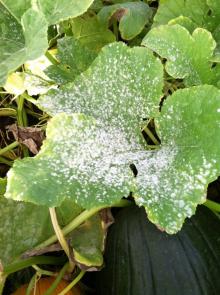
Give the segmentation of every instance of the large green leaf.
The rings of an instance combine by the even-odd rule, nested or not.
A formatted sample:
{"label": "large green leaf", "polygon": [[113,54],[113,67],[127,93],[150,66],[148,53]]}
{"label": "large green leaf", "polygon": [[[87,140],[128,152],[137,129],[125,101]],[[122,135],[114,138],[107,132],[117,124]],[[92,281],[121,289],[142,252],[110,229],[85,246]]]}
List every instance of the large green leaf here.
{"label": "large green leaf", "polygon": [[59,22],[67,19],[76,17],[83,14],[85,12],[86,12],[93,2],[95,0],[42,0],[37,0],[40,9],[44,14],[47,20],[50,25],[55,24]]}
{"label": "large green leaf", "polygon": [[162,144],[161,149],[149,156],[143,155],[141,159],[135,161],[138,172],[137,180],[138,186],[136,201],[139,205],[144,205],[149,218],[161,228],[165,229],[169,233],[174,233],[180,229],[185,218],[191,216],[195,211],[197,204],[205,202],[208,184],[216,179],[220,172],[220,158],[219,154],[220,138],[220,91],[216,88],[212,86],[199,86],[191,88],[177,91],[164,102],[161,115],[156,121]]}
{"label": "large green leaf", "polygon": [[187,86],[203,84],[203,83],[212,84],[216,84],[216,77],[214,72],[211,68],[212,63],[210,61],[213,55],[216,44],[211,34],[207,30],[199,28],[194,31],[192,35],[183,27],[179,25],[163,25],[153,29],[147,34],[142,43],[144,45],[156,52],[162,57],[167,59],[166,66],[166,71],[175,78],[182,78]]}
{"label": "large green leaf", "polygon": [[116,41],[115,35],[111,31],[98,21],[98,18],[95,16],[90,17],[92,16],[86,14],[80,17],[75,18],[65,22],[61,23],[61,33],[62,31],[68,36],[74,36],[74,38],[80,41],[80,43],[89,48],[89,50],[96,51],[94,52],[99,52],[103,46],[104,46],[115,41]]}
{"label": "large green leaf", "polygon": [[64,112],[68,113],[81,112],[93,116],[105,125],[120,128],[127,133],[127,138],[130,138],[135,132],[139,134],[139,126],[143,118],[150,117],[157,115],[163,84],[163,70],[160,61],[155,57],[151,51],[145,48],[138,47],[130,48],[120,42],[109,45],[105,47],[92,64],[87,71],[83,73],[72,83],[65,85],[59,89],[50,91],[46,95],[41,97],[37,102],[38,106],[50,114],[53,115]]}
{"label": "large green leaf", "polygon": [[13,168],[8,173],[8,181],[6,197],[16,200],[28,201],[37,204],[45,205],[49,207],[54,206],[58,206],[66,199],[74,200],[78,205],[84,208],[90,208],[102,205],[110,205],[123,197],[129,194],[133,181],[133,177],[129,167],[124,163],[123,158],[126,154],[126,150],[130,149],[126,140],[122,137],[117,129],[112,130],[112,133],[108,133],[91,118],[87,118],[83,115],[73,115],[59,114],[52,119],[48,124],[47,133],[47,137],[38,155],[33,158],[27,158],[15,161]]}
{"label": "large green leaf", "polygon": [[22,16],[28,9],[32,7],[32,0],[15,0],[17,1],[11,0],[0,0],[0,1],[9,11],[19,22]]}
{"label": "large green leaf", "polygon": [[[9,179],[6,193],[6,197],[18,200],[22,200],[54,207],[59,204],[66,198],[71,199],[84,208],[90,208],[102,205],[111,205],[124,196],[128,195],[132,190],[136,201],[140,206],[145,206],[149,219],[169,233],[175,233],[180,229],[185,218],[193,215],[197,204],[205,202],[207,185],[220,174],[219,140],[220,136],[219,126],[220,120],[220,90],[212,86],[205,85],[176,91],[173,95],[166,100],[162,108],[161,116],[156,119],[156,125],[163,144],[155,151],[146,151],[138,144],[128,142],[120,129],[108,127],[108,131],[92,119],[83,115],[75,115],[60,114],[54,117],[50,122],[48,127],[47,136],[41,151],[36,157],[17,161],[7,175]],[[135,164],[138,172],[134,179],[129,168],[131,163]],[[33,173],[35,177],[33,182]]]}
{"label": "large green leaf", "polygon": [[103,7],[98,14],[98,17],[101,23],[108,27],[110,19],[115,17],[116,20],[119,20],[119,28],[121,35],[123,39],[128,40],[132,39],[140,33],[148,22],[152,16],[152,11],[150,7],[146,3],[140,2],[128,2],[126,3],[122,3]]}
{"label": "large green leaf", "polygon": [[[15,70],[20,66],[27,60],[36,58],[43,54],[46,50],[48,45],[47,38],[47,23],[43,15],[38,11],[32,9],[28,9],[23,15],[20,22],[15,18],[0,2],[0,65],[1,69],[0,76],[0,85],[2,85],[6,82],[7,75]],[[41,30],[38,30],[40,26]]]}
{"label": "large green leaf", "polygon": [[58,41],[58,52],[57,56],[56,56],[60,63],[59,65],[52,65],[47,68],[45,72],[48,77],[59,84],[64,84],[68,82],[74,81],[77,75],[86,70],[95,58],[97,54],[83,46],[79,41],[72,37],[65,37]]}

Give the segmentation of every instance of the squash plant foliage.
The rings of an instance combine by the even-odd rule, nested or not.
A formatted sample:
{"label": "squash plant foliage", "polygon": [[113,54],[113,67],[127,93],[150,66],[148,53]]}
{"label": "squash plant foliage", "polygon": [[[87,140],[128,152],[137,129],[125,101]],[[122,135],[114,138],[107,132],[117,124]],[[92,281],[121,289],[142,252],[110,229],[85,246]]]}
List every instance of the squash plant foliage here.
{"label": "squash plant foliage", "polygon": [[[151,4],[155,1],[115,1],[69,0],[50,0],[22,1],[0,0],[0,63],[1,67],[0,82],[6,91],[14,95],[25,93],[25,99],[52,117],[47,124],[46,137],[40,151],[36,156],[17,159],[7,174],[7,188],[5,179],[1,179],[0,220],[1,261],[5,266],[24,252],[31,249],[52,234],[52,228],[48,228],[48,207],[57,207],[58,218],[63,226],[86,209],[110,207],[131,193],[137,205],[145,207],[148,218],[159,227],[171,234],[180,230],[186,217],[192,217],[197,205],[205,202],[207,185],[220,175],[219,149],[220,145],[220,11],[218,0],[160,0],[158,11]],[[90,266],[101,266],[104,234],[100,217],[96,214],[91,229],[94,233],[93,254],[87,257],[85,242],[81,237],[75,253],[80,253],[78,263]],[[157,144],[153,145],[145,140],[142,133],[144,129]],[[148,128],[154,121],[154,131]],[[55,53],[49,50],[55,48]]]}

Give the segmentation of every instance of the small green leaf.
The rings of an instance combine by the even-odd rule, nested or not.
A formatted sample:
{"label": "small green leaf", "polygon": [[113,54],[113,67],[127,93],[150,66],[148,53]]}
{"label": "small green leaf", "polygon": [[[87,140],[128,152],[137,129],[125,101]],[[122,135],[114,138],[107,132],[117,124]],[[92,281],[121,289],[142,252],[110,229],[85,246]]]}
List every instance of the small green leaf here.
{"label": "small green leaf", "polygon": [[202,26],[202,28],[208,14],[209,8],[206,0],[161,0],[159,3],[159,7],[156,14],[154,18],[154,26],[163,25],[161,24],[166,24],[171,20],[177,18],[177,17],[182,16],[190,18],[193,22],[197,24],[197,28]]}
{"label": "small green leaf", "polygon": [[84,223],[71,233],[70,238],[71,239],[70,244],[73,248],[74,256],[74,260],[81,265],[89,267],[95,266],[97,267],[101,267],[103,263],[103,257],[102,253],[104,249],[104,230],[102,226],[101,220],[99,215],[96,215],[91,218],[84,222]]}
{"label": "small green leaf", "polygon": [[[1,68],[0,79],[0,85],[4,85],[6,80],[7,76],[19,67],[26,61],[29,59],[34,59],[38,57],[43,54],[46,50],[48,45],[47,38],[47,23],[43,15],[38,11],[32,9],[28,9],[24,14],[21,19],[21,23],[20,24],[0,2],[0,40],[1,44],[0,49],[0,64]],[[41,30],[38,30],[40,26]]]}
{"label": "small green leaf", "polygon": [[171,234],[177,232],[181,227],[185,218],[193,215],[197,205],[205,202],[208,184],[216,179],[220,172],[220,158],[219,154],[220,138],[220,90],[212,86],[205,85],[176,91],[171,97],[168,97],[163,106],[161,116],[157,118],[156,123],[162,143],[161,149],[148,155],[142,155],[142,159],[134,161],[138,171],[137,180],[138,191],[136,193],[136,202],[140,205],[144,205],[150,220]]}
{"label": "small green leaf", "polygon": [[128,40],[132,39],[140,33],[148,22],[152,16],[152,11],[150,7],[146,3],[140,2],[129,2],[123,3],[103,7],[98,14],[98,17],[101,23],[108,27],[109,22],[112,17],[119,21],[119,28],[121,35],[123,39]]}
{"label": "small green leaf", "polygon": [[103,46],[104,46],[115,41],[116,41],[115,35],[103,25],[99,22],[96,16],[92,17],[88,15],[83,15],[85,16],[75,18],[65,22],[61,23],[61,28],[67,36],[74,36],[75,39],[79,40],[81,44],[87,47],[88,49],[92,51],[99,52]]}
{"label": "small green leaf", "polygon": [[82,207],[87,209],[104,205],[110,205],[118,201],[124,196],[128,195],[133,184],[133,176],[127,163],[124,163],[123,158],[130,149],[127,141],[122,137],[117,129],[113,129],[111,133],[107,132],[91,118],[88,118],[83,115],[71,115],[61,114],[56,116],[48,123],[47,134],[47,138],[44,142],[39,154],[33,158],[27,158],[15,161],[13,168],[8,173],[8,181],[6,197],[20,201],[26,201],[48,206],[58,206],[66,199],[72,200]]}
{"label": "small green leaf", "polygon": [[56,57],[60,63],[59,65],[52,65],[47,68],[45,72],[48,77],[59,84],[64,84],[68,82],[74,81],[77,75],[86,70],[95,58],[97,54],[83,46],[79,41],[72,37],[65,37],[58,41],[58,53]]}
{"label": "small green leaf", "polygon": [[168,22],[169,25],[176,25],[176,24],[180,25],[185,28],[190,32],[191,35],[193,32],[197,27],[197,25],[189,18],[184,16],[180,16],[178,17],[173,19]]}
{"label": "small green leaf", "polygon": [[216,84],[216,78],[211,68],[211,61],[216,44],[210,32],[209,32],[204,29],[199,28],[194,31],[192,35],[183,27],[179,25],[163,25],[153,29],[147,34],[142,43],[144,45],[156,52],[162,57],[167,59],[166,66],[166,70],[172,77],[184,79],[186,85],[189,86],[203,84]]}
{"label": "small green leaf", "polygon": [[[217,0],[161,0],[160,4],[156,14],[154,18],[154,22],[153,26],[159,26],[157,25],[172,23],[174,19],[181,17],[188,18],[192,22],[191,25],[194,24],[196,28],[203,28],[209,30],[212,34],[217,44],[215,55],[220,56],[220,27],[219,20],[220,14],[219,1]],[[183,25],[187,29],[189,29],[189,21],[179,22],[176,23]]]}
{"label": "small green leaf", "polygon": [[56,90],[49,91],[46,95],[41,97],[37,102],[38,106],[50,114],[53,115],[64,112],[67,113],[84,113],[94,117],[106,126],[114,126],[123,130],[127,133],[127,139],[140,134],[139,128],[142,122],[142,118],[147,118],[152,117],[158,114],[158,107],[162,93],[163,81],[163,70],[162,65],[149,49],[138,47],[130,48],[120,42],[107,45],[98,56],[86,72],[82,73],[72,84],[70,83]]}
{"label": "small green leaf", "polygon": [[86,12],[93,2],[95,0],[42,0],[37,0],[40,9],[44,14],[49,24],[52,25],[62,21],[70,18],[74,18],[81,15]]}

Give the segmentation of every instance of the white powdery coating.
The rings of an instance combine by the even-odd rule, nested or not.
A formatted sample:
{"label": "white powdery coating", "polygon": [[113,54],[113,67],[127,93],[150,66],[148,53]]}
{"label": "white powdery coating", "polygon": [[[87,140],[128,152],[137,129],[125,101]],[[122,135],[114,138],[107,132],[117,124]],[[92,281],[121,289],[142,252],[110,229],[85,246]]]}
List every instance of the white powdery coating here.
{"label": "white powdery coating", "polygon": [[[214,159],[208,162],[203,154],[203,152],[197,149],[195,151],[199,156],[195,155],[196,161],[190,161],[194,158],[190,149],[184,148],[163,147],[152,156],[148,157],[136,163],[138,171],[137,181],[138,185],[138,189],[136,198],[136,202],[140,205],[145,206],[149,217],[153,222],[165,228],[168,233],[175,233],[181,226],[185,218],[189,217],[193,214],[198,203],[204,203],[206,196],[206,187],[208,182],[215,179],[218,172],[216,168],[216,160]],[[188,157],[189,154],[192,158]]]}
{"label": "white powdery coating", "polygon": [[161,63],[153,55],[148,49],[139,47],[129,48],[124,44],[119,42],[106,46],[88,70],[80,75],[73,83],[68,84],[56,91],[52,91],[39,99],[38,105],[46,111],[53,115],[64,112],[67,113],[84,113],[94,117],[103,124],[124,129],[129,134],[133,134],[135,127],[139,125],[143,118],[152,116],[157,113],[163,85],[163,71]]}

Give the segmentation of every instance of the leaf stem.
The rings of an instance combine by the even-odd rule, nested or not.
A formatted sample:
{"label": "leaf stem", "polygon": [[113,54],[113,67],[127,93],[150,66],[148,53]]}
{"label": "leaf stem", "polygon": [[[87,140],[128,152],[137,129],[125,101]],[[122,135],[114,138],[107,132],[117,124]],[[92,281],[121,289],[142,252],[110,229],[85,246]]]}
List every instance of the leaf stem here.
{"label": "leaf stem", "polygon": [[21,94],[18,98],[17,105],[18,105],[17,110],[17,121],[19,126],[23,126],[24,127],[28,125],[27,122],[27,116],[25,111],[24,110],[24,103],[25,97],[22,95]]}
{"label": "leaf stem", "polygon": [[[26,127],[28,124],[26,110],[25,112],[24,105],[25,97],[24,95],[20,95],[18,98],[17,103],[18,107],[17,108],[17,122],[19,126]],[[27,157],[29,156],[29,152],[27,147],[26,146],[22,146],[23,153],[25,157]]]}
{"label": "leaf stem", "polygon": [[59,63],[56,58],[54,58],[52,54],[48,51],[45,53],[45,55],[50,62],[54,65],[59,65]]}
{"label": "leaf stem", "polygon": [[85,273],[86,272],[82,270],[76,278],[66,287],[63,291],[58,294],[59,295],[64,295],[74,287],[81,279],[84,275]]}
{"label": "leaf stem", "polygon": [[160,144],[156,137],[154,135],[148,127],[147,126],[143,129],[144,131],[149,137],[155,145],[159,145]]}
{"label": "leaf stem", "polygon": [[17,112],[16,111],[15,109],[11,108],[1,108],[0,111],[0,117],[5,116],[9,116],[16,117]]}
{"label": "leaf stem", "polygon": [[118,41],[119,37],[118,26],[117,21],[115,18],[113,21],[113,32],[116,38],[116,41]]}
{"label": "leaf stem", "polygon": [[13,161],[10,161],[0,156],[0,163],[6,164],[7,165],[11,167],[13,165]]}
{"label": "leaf stem", "polygon": [[[69,224],[62,228],[62,231],[64,236],[68,234],[85,221],[102,209],[103,209],[109,206],[104,205],[106,206],[102,206],[83,211],[83,212],[70,222]],[[55,234],[48,239],[43,242],[34,248],[33,250],[39,250],[48,246],[56,242],[57,241],[57,237]],[[132,204],[133,203],[127,200],[123,199],[119,202],[111,206],[114,207],[123,207],[128,206]]]}
{"label": "leaf stem", "polygon": [[65,258],[61,257],[43,256],[35,256],[27,259],[18,261],[14,263],[8,265],[4,267],[3,271],[4,275],[8,275],[23,269],[36,264],[40,264],[57,265],[62,265],[66,260]]}
{"label": "leaf stem", "polygon": [[29,283],[28,287],[26,291],[26,294],[24,295],[31,295],[31,293],[35,285],[36,281],[38,277],[38,275],[36,272],[31,279]]}
{"label": "leaf stem", "polygon": [[3,274],[5,273],[0,272],[0,295],[4,293],[3,292],[4,287],[7,277],[7,275]]}
{"label": "leaf stem", "polygon": [[45,295],[49,295],[53,294],[54,291],[62,279],[65,273],[69,267],[70,266],[68,262],[63,266],[63,267],[56,278],[52,285],[50,287],[44,294]]}
{"label": "leaf stem", "polygon": [[215,202],[208,199],[207,199],[205,203],[204,204],[205,206],[213,211],[218,212],[220,212],[220,204]]}
{"label": "leaf stem", "polygon": [[58,240],[63,249],[67,256],[69,260],[70,265],[70,269],[73,270],[75,266],[71,258],[69,246],[60,227],[58,221],[55,208],[51,208],[53,207],[49,208],[49,209],[51,220],[53,227],[54,230]]}
{"label": "leaf stem", "polygon": [[32,266],[36,271],[39,275],[56,276],[55,275],[55,273],[53,272],[42,269],[36,265],[32,265]]}
{"label": "leaf stem", "polygon": [[1,149],[0,150],[0,155],[2,155],[7,152],[15,148],[19,145],[19,142],[16,141],[12,143]]}

